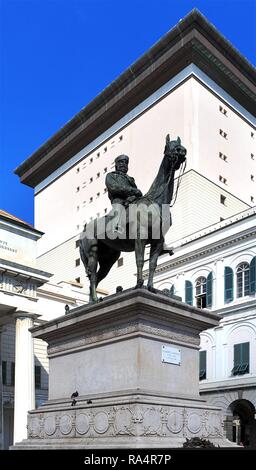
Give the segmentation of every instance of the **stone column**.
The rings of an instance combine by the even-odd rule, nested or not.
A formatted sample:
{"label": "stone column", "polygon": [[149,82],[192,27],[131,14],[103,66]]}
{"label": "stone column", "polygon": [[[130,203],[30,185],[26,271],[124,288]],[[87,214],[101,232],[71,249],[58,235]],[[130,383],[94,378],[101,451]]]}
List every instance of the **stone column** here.
{"label": "stone column", "polygon": [[29,329],[33,326],[33,322],[35,315],[24,312],[16,312],[16,332],[15,355],[15,381],[14,404],[14,443],[20,442],[22,440],[27,438],[27,415],[28,411],[35,408],[35,392],[34,369],[34,356],[33,339]]}
{"label": "stone column", "polygon": [[1,326],[0,329],[0,450],[3,450],[4,444],[4,438],[3,419],[3,392],[2,373],[2,331],[3,331]]}

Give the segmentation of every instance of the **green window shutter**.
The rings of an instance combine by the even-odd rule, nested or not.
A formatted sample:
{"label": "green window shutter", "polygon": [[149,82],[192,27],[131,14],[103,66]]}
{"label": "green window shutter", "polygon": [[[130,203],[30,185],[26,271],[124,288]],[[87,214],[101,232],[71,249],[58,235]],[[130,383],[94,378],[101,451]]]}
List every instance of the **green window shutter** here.
{"label": "green window shutter", "polygon": [[185,284],[185,302],[190,305],[193,305],[193,286],[191,281],[187,281],[186,279]]}
{"label": "green window shutter", "polygon": [[206,379],[206,356],[207,352],[205,351],[200,351],[199,354],[199,380],[203,380]]}
{"label": "green window shutter", "polygon": [[249,342],[244,343],[236,344],[234,346],[234,366],[232,370],[232,374],[235,375],[242,375],[246,373],[249,373],[250,366],[249,361]]}
{"label": "green window shutter", "polygon": [[234,347],[234,367],[239,366],[241,363],[241,344],[235,344]]}
{"label": "green window shutter", "polygon": [[246,342],[241,344],[242,348],[241,355],[241,361],[244,365],[244,363],[249,363],[249,342]]}
{"label": "green window shutter", "polygon": [[233,272],[232,268],[228,267],[225,267],[224,274],[224,299],[225,303],[230,302],[232,301],[234,297],[233,290]]}
{"label": "green window shutter", "polygon": [[249,294],[251,295],[255,293],[256,293],[256,255],[252,260],[250,264],[249,275]]}
{"label": "green window shutter", "polygon": [[207,276],[206,285],[206,307],[212,307],[212,290],[213,278],[213,274],[212,272]]}

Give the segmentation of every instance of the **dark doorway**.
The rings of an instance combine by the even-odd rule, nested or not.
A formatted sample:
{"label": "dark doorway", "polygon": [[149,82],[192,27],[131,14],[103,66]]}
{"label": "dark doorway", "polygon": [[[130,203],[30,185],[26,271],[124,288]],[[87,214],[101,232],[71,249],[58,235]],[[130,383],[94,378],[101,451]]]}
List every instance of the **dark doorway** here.
{"label": "dark doorway", "polygon": [[233,414],[233,442],[235,442],[239,445],[246,447],[256,448],[256,430],[255,409],[254,405],[248,400],[241,399],[233,402],[230,406],[230,408]]}

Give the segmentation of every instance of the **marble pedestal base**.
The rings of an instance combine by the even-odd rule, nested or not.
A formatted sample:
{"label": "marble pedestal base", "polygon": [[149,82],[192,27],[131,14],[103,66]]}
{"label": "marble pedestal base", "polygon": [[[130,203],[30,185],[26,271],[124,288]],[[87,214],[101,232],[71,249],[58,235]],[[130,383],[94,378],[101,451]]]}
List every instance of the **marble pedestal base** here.
{"label": "marble pedestal base", "polygon": [[[224,437],[221,410],[208,404],[199,395],[198,378],[199,332],[218,325],[219,317],[211,312],[194,308],[160,294],[152,294],[145,289],[131,290],[107,298],[101,303],[81,307],[64,316],[32,330],[34,336],[47,341],[50,365],[49,382],[49,400],[37,409],[30,412],[28,418],[28,439],[16,444],[13,449],[82,448],[165,448],[181,447],[186,438],[199,436],[221,446],[233,446]],[[174,355],[163,354],[163,350],[170,348]],[[78,391],[75,401],[70,395]]]}

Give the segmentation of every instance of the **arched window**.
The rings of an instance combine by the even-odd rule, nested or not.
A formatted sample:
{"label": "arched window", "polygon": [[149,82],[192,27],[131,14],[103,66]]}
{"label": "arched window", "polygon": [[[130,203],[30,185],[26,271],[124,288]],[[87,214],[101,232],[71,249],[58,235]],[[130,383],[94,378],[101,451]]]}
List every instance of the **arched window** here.
{"label": "arched window", "polygon": [[206,308],[206,282],[207,282],[205,277],[202,276],[198,278],[195,283],[195,287],[196,293],[195,292],[196,302],[196,306],[199,308]]}
{"label": "arched window", "polygon": [[237,298],[249,295],[249,264],[246,262],[244,262],[239,264],[236,271],[237,283]]}

